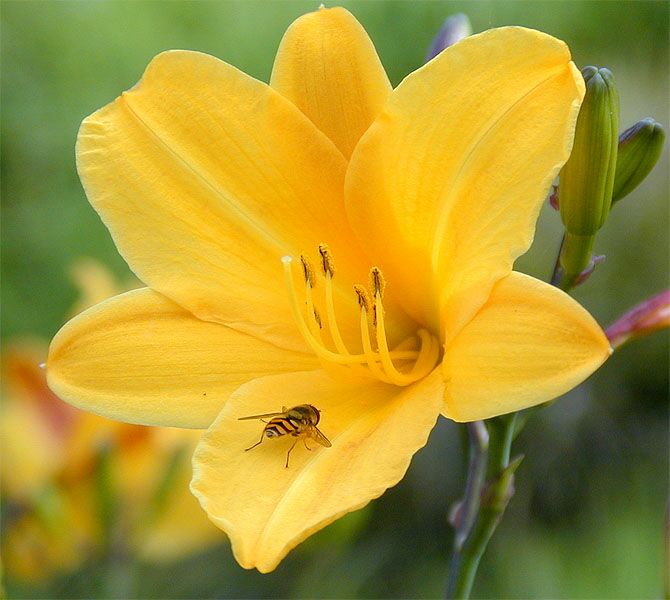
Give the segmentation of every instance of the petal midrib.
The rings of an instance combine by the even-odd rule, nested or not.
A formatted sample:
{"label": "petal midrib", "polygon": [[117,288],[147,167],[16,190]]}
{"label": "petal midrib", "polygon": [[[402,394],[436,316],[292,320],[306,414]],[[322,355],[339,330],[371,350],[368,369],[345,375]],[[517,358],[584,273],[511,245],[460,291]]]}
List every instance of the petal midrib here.
{"label": "petal midrib", "polygon": [[[124,92],[120,98],[120,104],[145,131],[154,139],[160,147],[164,149],[167,155],[173,158],[176,163],[181,166],[206,188],[212,192],[230,211],[241,222],[259,234],[259,238],[265,241],[269,246],[274,248],[280,257],[285,251],[287,247],[258,221],[249,217],[246,213],[239,209],[221,190],[217,185],[208,178],[207,174],[180,154],[165,141],[156,130],[149,125],[132,105],[128,96],[128,92]],[[241,147],[239,152],[243,153]]]}

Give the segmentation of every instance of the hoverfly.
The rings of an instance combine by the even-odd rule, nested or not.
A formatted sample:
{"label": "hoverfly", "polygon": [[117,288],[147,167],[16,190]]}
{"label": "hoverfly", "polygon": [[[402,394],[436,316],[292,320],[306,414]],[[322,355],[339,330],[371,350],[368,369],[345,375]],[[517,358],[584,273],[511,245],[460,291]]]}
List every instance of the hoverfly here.
{"label": "hoverfly", "polygon": [[290,453],[301,438],[306,448],[311,451],[306,442],[306,438],[312,438],[324,447],[331,447],[331,443],[317,427],[320,419],[320,411],[312,405],[304,404],[290,408],[282,407],[282,412],[271,413],[242,417],[237,420],[246,420],[271,418],[266,423],[259,441],[244,451],[249,451],[262,443],[264,437],[272,438],[290,435],[297,438],[287,453],[285,468],[288,468]]}

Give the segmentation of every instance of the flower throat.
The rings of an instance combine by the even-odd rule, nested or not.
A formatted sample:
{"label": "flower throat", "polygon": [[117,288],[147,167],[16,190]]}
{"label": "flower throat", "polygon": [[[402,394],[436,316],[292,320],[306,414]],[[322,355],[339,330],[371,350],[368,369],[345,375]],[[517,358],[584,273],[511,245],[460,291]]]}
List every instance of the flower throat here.
{"label": "flower throat", "polygon": [[[282,256],[285,279],[294,318],[303,337],[322,362],[340,365],[350,369],[356,374],[371,377],[390,384],[405,386],[420,380],[431,372],[437,363],[440,352],[439,342],[426,329],[419,329],[416,334],[419,342],[419,350],[389,350],[385,326],[383,299],[385,281],[379,267],[371,268],[369,291],[365,286],[357,284],[352,287],[358,301],[361,344],[363,352],[359,354],[351,354],[344,342],[337,324],[333,295],[334,261],[326,243],[318,247],[321,267],[319,279],[323,278],[325,287],[325,322],[315,305],[313,290],[317,284],[317,275],[309,259],[304,255],[300,255],[305,291],[306,315],[302,312],[295,288],[292,270],[293,256]],[[324,341],[322,333],[326,328],[334,348],[329,348]]]}

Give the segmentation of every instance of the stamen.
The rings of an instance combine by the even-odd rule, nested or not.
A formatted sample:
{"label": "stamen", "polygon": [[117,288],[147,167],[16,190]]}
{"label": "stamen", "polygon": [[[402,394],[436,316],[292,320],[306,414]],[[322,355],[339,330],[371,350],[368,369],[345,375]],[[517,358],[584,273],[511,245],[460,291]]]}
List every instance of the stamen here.
{"label": "stamen", "polygon": [[300,258],[302,265],[304,278],[309,287],[314,288],[316,284],[315,274],[314,273],[311,262],[304,254],[300,254]]}
{"label": "stamen", "polygon": [[313,308],[313,312],[314,318],[320,330],[323,328],[321,317],[319,311],[315,308]]}
{"label": "stamen", "polygon": [[320,333],[321,327],[320,316],[314,305],[313,294],[314,281],[315,277],[309,261],[304,255],[301,255],[301,262],[303,269],[303,274],[305,281],[305,291],[308,319],[308,324],[311,332],[315,338],[322,342]]}
{"label": "stamen", "polygon": [[[326,315],[329,332],[337,352],[333,352],[325,345],[321,335],[323,324],[321,316],[314,304],[313,291],[316,281],[315,273],[308,258],[300,255],[305,285],[305,302],[307,310],[307,318],[305,318],[295,290],[292,269],[293,258],[289,256],[282,257],[286,284],[293,314],[300,332],[317,356],[324,362],[347,366],[355,373],[370,376],[384,382],[400,386],[408,385],[426,376],[436,366],[440,351],[439,342],[427,331],[422,329],[417,332],[419,340],[419,350],[405,350],[389,351],[386,333],[382,298],[385,286],[384,278],[379,268],[375,267],[370,272],[371,287],[374,291],[374,303],[364,286],[358,285],[354,287],[360,309],[360,331],[363,354],[351,354],[346,347],[339,330],[335,313],[333,296],[333,284],[334,264],[327,246],[320,243],[319,248],[325,282]],[[412,361],[412,367],[403,373],[395,366],[394,361]],[[373,311],[376,350],[371,343],[369,311]]]}
{"label": "stamen", "polygon": [[[360,319],[360,327],[363,349],[365,355],[367,359],[367,365],[374,376],[378,379],[386,383],[393,383],[391,379],[387,377],[377,363],[379,359],[372,350],[370,338],[367,312],[367,308],[365,304],[361,304]],[[365,291],[362,286],[355,286],[355,289],[358,294],[358,287]],[[362,297],[359,293],[359,302]]]}
{"label": "stamen", "polygon": [[377,267],[373,267],[370,271],[370,286],[375,296],[378,294],[383,298],[384,291],[386,283],[380,269]]}
{"label": "stamen", "polygon": [[338,352],[346,356],[350,355],[339,330],[335,313],[333,287],[332,280],[334,273],[334,262],[327,245],[322,243],[317,247],[322,258],[322,266],[325,279],[325,288],[326,314],[329,328],[333,342]]}
{"label": "stamen", "polygon": [[330,252],[328,245],[324,243],[320,243],[318,247],[319,254],[321,255],[322,263],[322,267],[324,275],[329,275],[333,277],[335,273],[334,261]]}
{"label": "stamen", "polygon": [[370,299],[366,289],[361,285],[356,284],[353,287],[356,294],[357,294],[359,306],[367,312],[369,312],[370,306]]}
{"label": "stamen", "polygon": [[417,333],[420,339],[421,347],[421,352],[410,372],[408,374],[410,377],[419,375],[422,377],[430,373],[436,364],[440,353],[440,347],[439,342],[426,330],[421,328]]}
{"label": "stamen", "polygon": [[[292,270],[291,267],[293,260],[292,256],[283,256],[281,260],[283,264],[286,285],[290,300],[291,309],[300,332],[318,357],[326,361],[346,365],[350,365],[363,364],[367,363],[367,357],[363,354],[356,354],[344,355],[335,353],[325,348],[321,342],[317,340],[310,330],[301,313],[293,282]],[[420,353],[416,351],[399,351],[392,353],[392,356],[398,360],[415,360],[419,357]]]}
{"label": "stamen", "polygon": [[[375,295],[375,304],[377,325],[376,326],[377,351],[380,357],[385,374],[397,385],[407,385],[414,382],[428,374],[437,361],[438,354],[433,349],[433,344],[429,337],[427,341],[425,336],[421,337],[422,344],[419,355],[410,373],[405,374],[397,370],[392,361],[388,348],[385,330],[384,312],[382,302],[381,292],[383,286],[380,286]],[[427,368],[426,366],[429,358],[434,362]]]}

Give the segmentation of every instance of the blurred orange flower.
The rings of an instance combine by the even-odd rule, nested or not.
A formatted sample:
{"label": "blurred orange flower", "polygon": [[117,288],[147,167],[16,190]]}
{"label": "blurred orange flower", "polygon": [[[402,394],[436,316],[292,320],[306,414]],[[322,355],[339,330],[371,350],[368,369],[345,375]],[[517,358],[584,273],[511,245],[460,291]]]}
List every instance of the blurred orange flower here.
{"label": "blurred orange flower", "polygon": [[[135,556],[150,561],[171,560],[221,540],[223,535],[207,519],[189,491],[190,457],[200,436],[198,431],[143,427],[116,422],[77,409],[61,401],[47,387],[44,369],[39,366],[46,358],[47,346],[44,341],[24,339],[5,346],[2,358],[3,402],[0,412],[0,434],[3,456],[0,465],[1,489],[5,523],[2,534],[2,555],[8,577],[38,580],[55,573],[75,569],[87,560],[103,554],[107,545],[123,546]],[[73,266],[73,277],[80,291],[78,306],[83,308],[119,290],[111,274],[98,263],[86,259]]]}

